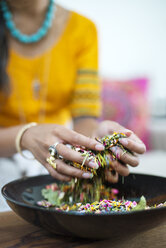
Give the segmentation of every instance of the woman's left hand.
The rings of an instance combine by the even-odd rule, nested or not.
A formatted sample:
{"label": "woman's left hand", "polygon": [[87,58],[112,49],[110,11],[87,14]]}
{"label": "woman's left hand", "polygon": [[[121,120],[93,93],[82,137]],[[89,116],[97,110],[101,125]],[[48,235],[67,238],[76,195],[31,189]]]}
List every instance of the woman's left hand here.
{"label": "woman's left hand", "polygon": [[121,144],[133,153],[133,155],[129,154],[130,153],[125,153],[118,147],[113,147],[112,150],[118,159],[118,161],[111,162],[111,166],[115,172],[113,175],[110,171],[106,171],[106,179],[109,181],[113,182],[117,182],[118,180],[118,174],[123,175],[121,176],[126,176],[129,174],[129,170],[127,166],[128,165],[135,167],[139,165],[139,161],[138,154],[142,154],[146,152],[146,147],[144,143],[138,138],[136,134],[117,123],[112,121],[102,121],[98,126],[93,136],[101,138],[107,135],[112,134],[115,132],[122,133],[126,134],[127,138],[122,138],[120,141]]}

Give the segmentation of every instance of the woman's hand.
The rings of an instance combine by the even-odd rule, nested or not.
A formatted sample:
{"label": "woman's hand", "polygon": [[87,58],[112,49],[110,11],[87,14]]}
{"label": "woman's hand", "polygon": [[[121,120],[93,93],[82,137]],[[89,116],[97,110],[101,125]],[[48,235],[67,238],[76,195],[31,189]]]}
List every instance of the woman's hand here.
{"label": "woman's hand", "polygon": [[[34,156],[41,164],[45,166],[45,167],[52,176],[60,180],[65,181],[69,181],[72,177],[85,178],[91,178],[92,174],[88,172],[84,172],[78,169],[66,164],[61,160],[57,159],[55,160],[56,164],[56,170],[49,165],[46,160],[50,155],[48,150],[50,145],[56,144],[54,143],[59,142],[61,143],[56,146],[59,155],[63,156],[64,159],[77,162],[81,164],[84,159],[81,154],[69,148],[64,144],[78,145],[86,147],[90,149],[96,150],[100,151],[104,149],[103,145],[102,145],[94,139],[90,138],[71,130],[64,127],[65,126],[50,124],[44,124],[32,127],[25,132],[22,137],[21,144],[23,149],[26,149],[32,152]],[[95,162],[86,160],[85,164],[92,168],[96,168],[97,166]]]}
{"label": "woman's hand", "polygon": [[106,135],[112,134],[115,132],[121,132],[125,134],[126,134],[127,138],[122,138],[120,141],[121,144],[128,149],[134,154],[132,155],[127,153],[123,153],[123,151],[118,147],[113,147],[112,150],[116,156],[119,160],[120,161],[117,161],[111,162],[111,167],[114,169],[115,173],[113,174],[109,171],[107,171],[106,176],[107,181],[116,182],[118,181],[118,174],[123,175],[121,176],[126,176],[129,174],[129,170],[127,166],[127,164],[133,167],[138,166],[139,163],[138,154],[142,154],[146,152],[146,148],[143,142],[131,131],[125,128],[119,124],[115,122],[111,121],[102,121],[98,126],[94,134],[95,137],[103,138]]}

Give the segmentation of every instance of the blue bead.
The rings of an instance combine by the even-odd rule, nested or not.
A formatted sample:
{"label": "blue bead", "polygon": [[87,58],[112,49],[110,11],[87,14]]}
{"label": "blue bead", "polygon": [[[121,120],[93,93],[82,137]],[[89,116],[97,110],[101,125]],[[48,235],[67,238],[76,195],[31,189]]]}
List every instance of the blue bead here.
{"label": "blue bead", "polygon": [[29,38],[30,42],[34,43],[38,41],[39,39],[39,37],[36,33],[34,36],[33,34],[30,38],[29,36],[30,40]]}
{"label": "blue bead", "polygon": [[6,21],[6,27],[7,25],[8,29],[13,30],[15,29],[15,26],[13,22],[8,21],[7,23]]}
{"label": "blue bead", "polygon": [[52,12],[50,14],[49,12],[46,16],[46,19],[44,20],[51,21],[53,17],[54,16]]}
{"label": "blue bead", "polygon": [[16,27],[12,19],[12,15],[9,10],[6,2],[4,0],[0,3],[3,14],[3,16],[6,22],[6,25],[10,32],[12,36],[18,40],[23,43],[33,43],[37,42],[43,38],[47,33],[52,24],[54,16],[55,9],[54,0],[49,0],[49,4],[45,18],[45,19],[41,28],[39,28],[35,34],[29,35],[22,34]]}
{"label": "blue bead", "polygon": [[26,35],[20,34],[22,35],[18,37],[20,41],[24,43],[28,43],[28,35]]}
{"label": "blue bead", "polygon": [[4,14],[5,19],[11,20],[10,19],[12,18],[12,14],[11,13],[6,11]]}
{"label": "blue bead", "polygon": [[11,31],[12,36],[17,37],[19,37],[21,34],[19,30],[17,29],[13,29],[15,30]]}
{"label": "blue bead", "polygon": [[46,35],[47,31],[46,29],[42,28],[41,27],[38,31],[38,35],[42,37]]}
{"label": "blue bead", "polygon": [[44,30],[45,29],[48,29],[49,27],[49,22],[47,21],[45,21],[43,25]]}
{"label": "blue bead", "polygon": [[52,22],[49,21],[51,20],[45,20],[43,27],[45,29],[49,29],[50,25],[51,27]]}

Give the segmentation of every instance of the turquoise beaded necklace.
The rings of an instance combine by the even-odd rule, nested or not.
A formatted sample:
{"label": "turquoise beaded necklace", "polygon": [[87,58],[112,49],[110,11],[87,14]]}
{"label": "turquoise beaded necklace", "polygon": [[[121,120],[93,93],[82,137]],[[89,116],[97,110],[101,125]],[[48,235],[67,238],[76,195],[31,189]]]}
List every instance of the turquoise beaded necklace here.
{"label": "turquoise beaded necklace", "polygon": [[47,34],[49,29],[52,25],[55,12],[56,8],[55,7],[54,1],[56,0],[49,0],[49,4],[48,9],[46,14],[45,19],[42,25],[37,31],[37,32],[30,35],[28,35],[21,33],[19,29],[16,28],[15,24],[12,19],[12,14],[9,9],[7,4],[6,1],[3,0],[1,3],[1,7],[3,14],[3,16],[5,20],[6,26],[10,32],[11,36],[18,40],[19,42],[28,44],[31,43],[35,43],[39,41]]}

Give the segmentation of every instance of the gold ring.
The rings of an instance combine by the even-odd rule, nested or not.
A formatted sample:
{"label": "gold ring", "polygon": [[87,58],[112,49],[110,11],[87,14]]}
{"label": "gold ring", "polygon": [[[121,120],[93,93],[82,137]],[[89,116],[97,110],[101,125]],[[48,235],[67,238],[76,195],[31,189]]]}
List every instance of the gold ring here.
{"label": "gold ring", "polygon": [[46,160],[51,167],[55,170],[56,170],[57,164],[56,166],[55,158],[52,156],[50,156],[50,157],[46,159]]}
{"label": "gold ring", "polygon": [[124,153],[121,154],[121,157],[128,152],[126,150],[122,152]]}

